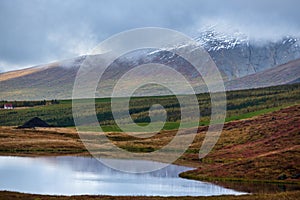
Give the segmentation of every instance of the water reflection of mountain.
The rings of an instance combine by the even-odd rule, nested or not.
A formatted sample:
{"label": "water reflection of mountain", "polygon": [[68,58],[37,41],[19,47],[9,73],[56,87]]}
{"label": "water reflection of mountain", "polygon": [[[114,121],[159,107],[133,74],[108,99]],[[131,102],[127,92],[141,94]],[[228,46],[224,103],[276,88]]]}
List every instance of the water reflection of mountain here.
{"label": "water reflection of mountain", "polygon": [[[96,159],[92,157],[74,157],[66,156],[64,157],[55,157],[46,159],[53,164],[66,166],[70,168],[74,171],[81,172],[88,172],[98,174],[112,174],[122,176],[128,173],[118,171],[107,166],[100,162]],[[184,171],[191,170],[192,168],[185,167],[176,165],[170,165],[154,172],[144,173],[138,173],[134,176],[151,177],[178,177],[178,174]],[[133,168],[135,164],[136,165],[143,166],[148,166],[149,164],[154,165],[152,164],[160,165],[160,163],[150,161],[124,160],[115,160],[121,165],[126,165],[130,164]]]}

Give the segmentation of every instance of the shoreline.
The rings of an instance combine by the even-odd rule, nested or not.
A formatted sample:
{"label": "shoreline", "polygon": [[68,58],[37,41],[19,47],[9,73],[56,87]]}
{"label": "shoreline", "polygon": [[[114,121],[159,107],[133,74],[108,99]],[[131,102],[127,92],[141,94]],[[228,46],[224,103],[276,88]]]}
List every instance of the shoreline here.
{"label": "shoreline", "polygon": [[[286,180],[288,181],[280,180],[269,180],[249,179],[237,178],[207,177],[195,177],[187,175],[185,174],[191,172],[197,169],[199,167],[194,166],[191,164],[184,164],[181,162],[177,162],[177,161],[173,163],[170,164],[172,164],[185,167],[195,168],[194,169],[182,172],[178,174],[179,177],[185,179],[199,181],[213,183],[215,184],[219,182],[228,182],[245,183],[249,183],[270,184],[281,184],[296,185],[300,185],[300,181],[296,181]],[[0,157],[27,157],[31,158],[44,157],[68,157],[66,156],[75,157],[84,157],[95,158],[87,151],[86,151],[82,153],[72,153],[62,154],[56,153],[58,154],[48,153],[37,154],[30,152],[32,153],[20,153],[6,154],[0,153]],[[113,159],[115,158],[110,158]]]}

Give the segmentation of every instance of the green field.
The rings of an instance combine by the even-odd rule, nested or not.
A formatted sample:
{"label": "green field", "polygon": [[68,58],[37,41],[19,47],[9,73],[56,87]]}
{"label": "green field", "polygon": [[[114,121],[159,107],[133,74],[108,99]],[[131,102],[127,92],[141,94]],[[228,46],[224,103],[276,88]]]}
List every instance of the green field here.
{"label": "green field", "polygon": [[[278,110],[283,107],[300,103],[300,84],[288,85],[256,89],[236,91],[230,91],[226,93],[227,99],[227,114],[226,121],[244,119]],[[51,125],[61,127],[70,127],[74,126],[74,122],[72,112],[72,100],[59,100],[54,103],[41,101],[35,102],[12,102],[15,106],[29,105],[27,107],[13,110],[0,110],[0,126],[16,126],[20,125],[34,117],[39,117]],[[168,130],[177,129],[180,124],[180,106],[176,96],[161,96],[159,97],[133,97],[130,101],[130,114],[135,123],[141,126],[145,126],[150,122],[149,113],[149,108],[154,104],[159,104],[163,106],[167,112],[167,119],[163,129]],[[95,106],[98,119],[104,131],[121,131],[114,121],[111,111],[111,98],[95,99]],[[210,98],[209,94],[197,94],[200,109],[201,117],[198,125],[208,125],[210,121]],[[89,117],[91,113],[82,113],[82,117]],[[185,123],[185,127],[190,127],[189,123]],[[124,99],[120,98],[116,100],[122,101]],[[121,108],[119,112],[125,112]],[[6,102],[2,101],[0,106]],[[125,126],[130,126],[130,124]]]}

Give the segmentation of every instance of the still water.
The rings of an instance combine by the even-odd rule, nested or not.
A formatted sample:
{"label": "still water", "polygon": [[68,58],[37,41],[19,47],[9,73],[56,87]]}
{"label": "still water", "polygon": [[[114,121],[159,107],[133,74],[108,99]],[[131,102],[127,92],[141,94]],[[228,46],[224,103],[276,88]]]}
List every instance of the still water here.
{"label": "still water", "polygon": [[[62,195],[79,195],[83,194],[108,195],[122,196],[125,195],[135,196],[139,195],[152,196],[199,196],[226,195],[232,194],[237,195],[245,194],[233,190],[224,188],[213,184],[179,178],[178,173],[189,170],[192,168],[172,165],[157,171],[149,173],[139,174],[126,173],[117,171],[105,166],[95,159],[86,157],[68,157],[42,157],[37,158],[19,157],[0,157],[0,190],[16,191],[21,192],[39,194]],[[148,161],[134,161],[146,166],[160,163]],[[126,165],[130,161],[122,160],[114,160],[122,165]]]}

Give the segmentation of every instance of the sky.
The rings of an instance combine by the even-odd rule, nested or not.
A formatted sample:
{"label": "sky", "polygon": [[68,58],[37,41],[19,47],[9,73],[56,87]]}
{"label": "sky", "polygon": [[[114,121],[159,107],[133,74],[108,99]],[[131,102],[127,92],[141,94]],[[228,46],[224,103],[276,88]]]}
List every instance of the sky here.
{"label": "sky", "polygon": [[0,72],[24,68],[70,58],[86,54],[102,41],[113,35],[133,28],[152,27],[163,27],[180,31],[192,37],[196,37],[200,32],[214,26],[220,32],[240,31],[256,41],[276,40],[288,35],[296,37],[300,36],[300,14],[299,10],[300,0],[172,0],[47,0],[0,0]]}

